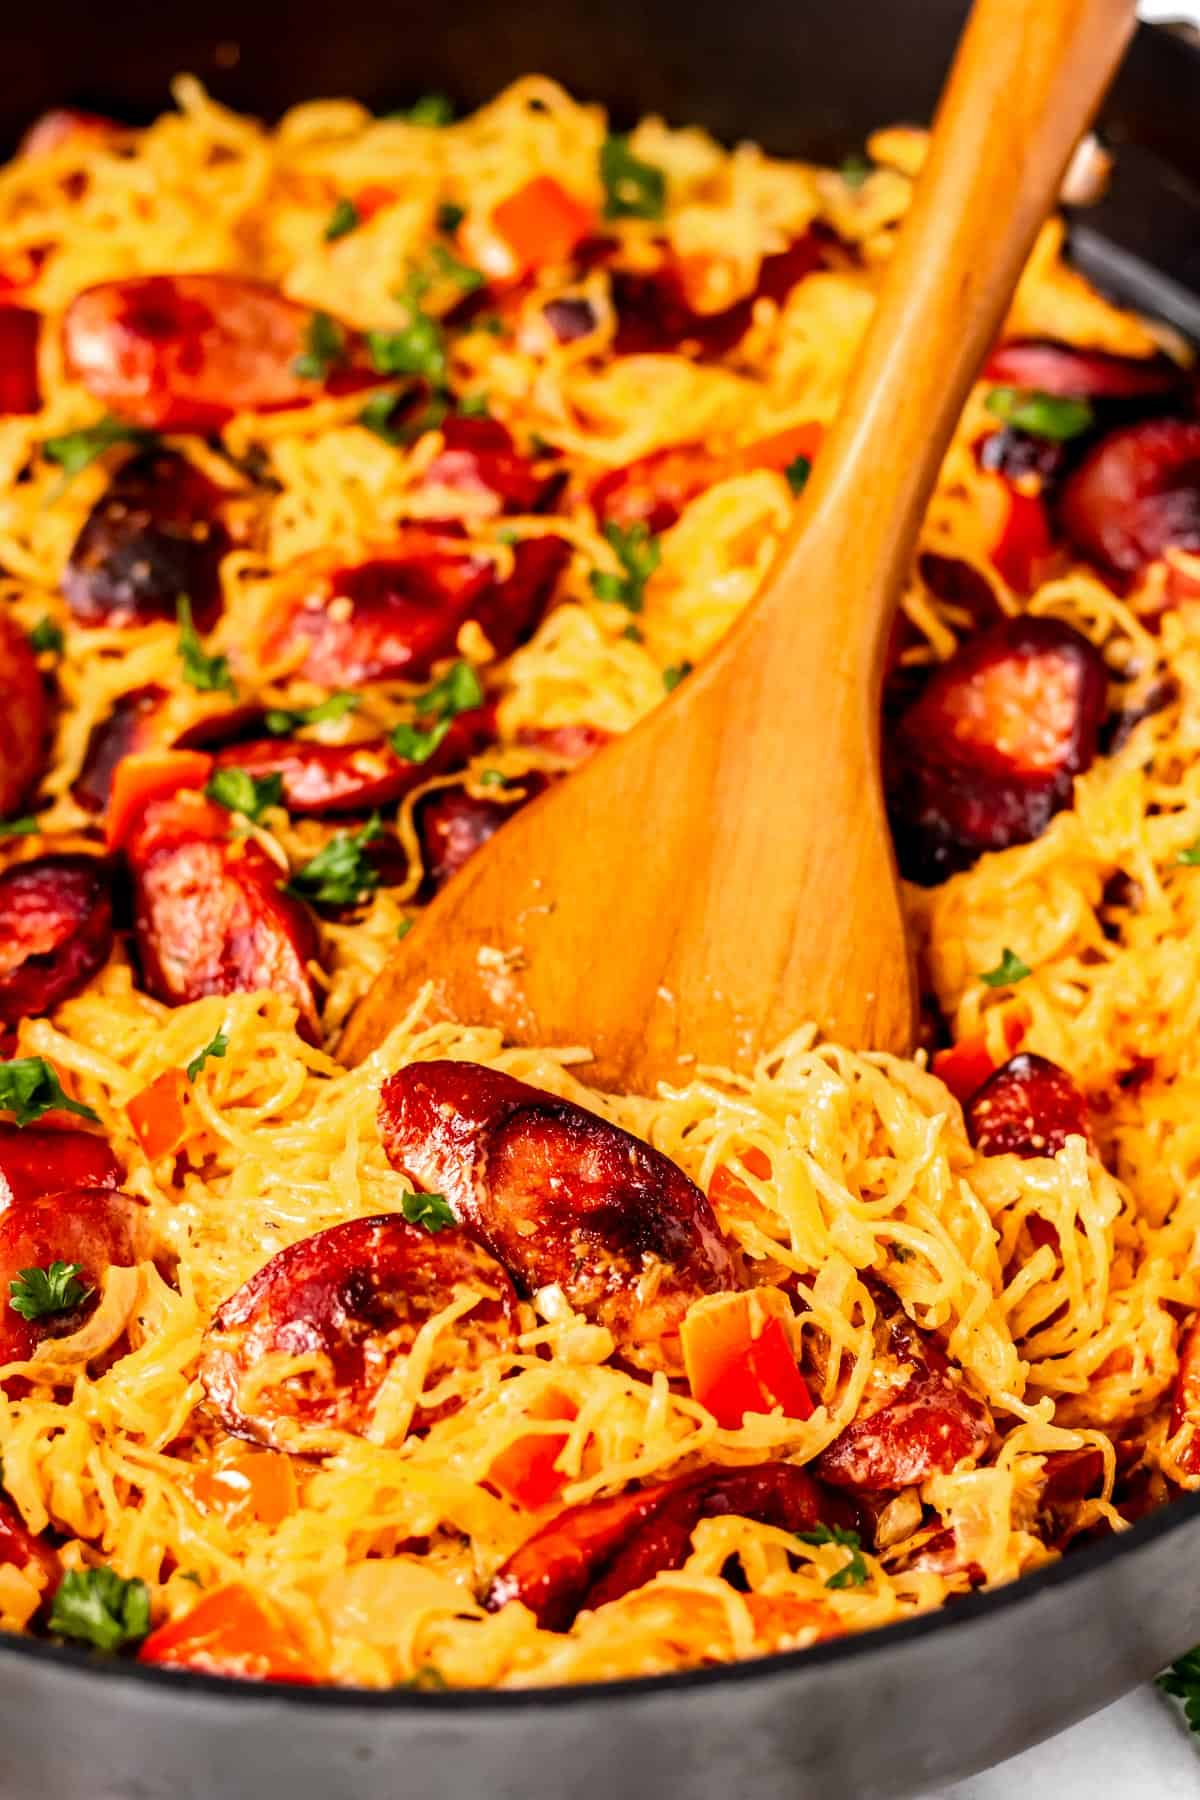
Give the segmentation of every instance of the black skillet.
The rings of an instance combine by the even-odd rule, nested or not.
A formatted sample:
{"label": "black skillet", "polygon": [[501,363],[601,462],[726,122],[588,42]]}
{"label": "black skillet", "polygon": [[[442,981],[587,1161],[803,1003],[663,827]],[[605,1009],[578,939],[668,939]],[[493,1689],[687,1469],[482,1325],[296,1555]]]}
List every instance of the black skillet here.
{"label": "black skillet", "polygon": [[[373,1694],[257,1687],[101,1662],[87,1655],[0,1636],[0,1800],[560,1800],[860,1800],[919,1792],[1013,1754],[1108,1703],[1200,1639],[1200,1496],[1011,1587],[962,1600],[944,1613],[801,1653],[682,1676],[526,1693]],[[193,70],[227,103],[270,115],[299,98],[346,93],[383,107],[437,88],[473,105],[522,72],[545,71],[628,120],[648,110],[707,126],[727,140],[751,136],[773,151],[839,159],[880,123],[929,118],[965,8],[964,0],[616,0],[594,7],[577,0],[466,0],[433,10],[352,0],[220,0],[177,10],[166,0],[45,0],[19,9],[10,1],[0,46],[0,142],[10,143],[42,108],[73,101],[140,122],[162,109],[172,73]],[[1073,223],[1076,260],[1101,284],[1200,338],[1200,52],[1181,35],[1142,27],[1104,116],[1119,160],[1111,195]]]}

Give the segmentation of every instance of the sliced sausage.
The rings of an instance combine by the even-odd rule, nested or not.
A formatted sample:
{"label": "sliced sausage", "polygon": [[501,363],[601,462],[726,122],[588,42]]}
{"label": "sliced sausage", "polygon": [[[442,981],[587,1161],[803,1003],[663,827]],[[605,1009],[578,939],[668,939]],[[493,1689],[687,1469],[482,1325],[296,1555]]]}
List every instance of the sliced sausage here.
{"label": "sliced sausage", "polygon": [[[397,1358],[408,1354],[418,1331],[464,1288],[484,1293],[478,1305],[452,1328],[450,1356],[435,1360],[429,1383],[511,1341],[515,1331],[515,1295],[509,1277],[495,1260],[458,1229],[431,1232],[395,1214],[349,1221],[318,1233],[279,1252],[218,1310],[210,1327],[199,1376],[227,1431],[279,1450],[294,1448],[296,1428],[322,1426],[360,1434],[370,1424],[377,1391]],[[271,1382],[261,1380],[263,1358],[317,1355],[318,1367]]]}
{"label": "sliced sausage", "polygon": [[643,523],[651,534],[661,533],[675,523],[689,502],[720,478],[723,460],[701,445],[685,445],[657,451],[623,467],[608,471],[592,484],[589,497],[599,520],[626,528]]}
{"label": "sliced sausage", "polygon": [[545,1524],[511,1556],[494,1577],[483,1603],[491,1612],[514,1600],[526,1605],[544,1630],[566,1631],[579,1613],[612,1601],[644,1585],[660,1572],[676,1569],[687,1560],[695,1527],[701,1518],[733,1514],[799,1534],[824,1524],[853,1530],[860,1522],[855,1507],[792,1464],[776,1461],[740,1468],[707,1467],[675,1480],[567,1509]]}
{"label": "sliced sausage", "polygon": [[669,263],[657,272],[614,271],[610,282],[616,325],[613,347],[618,355],[669,352],[689,353],[705,360],[718,358],[734,349],[751,325],[757,300],[767,298],[782,306],[794,286],[826,263],[826,248],[819,234],[808,233],[780,253],[763,258],[754,291],[721,311],[697,314],[688,303],[679,271]]}
{"label": "sliced sausage", "polygon": [[50,854],[12,865],[0,877],[0,1023],[15,1027],[22,1018],[45,1014],[78,992],[106,962],[113,942],[110,870],[104,860],[84,854]]}
{"label": "sliced sausage", "polygon": [[379,1112],[380,1134],[390,1162],[416,1184],[444,1196],[457,1218],[495,1254],[527,1295],[556,1283],[575,1307],[612,1330],[620,1343],[653,1347],[676,1330],[686,1308],[699,1295],[737,1286],[735,1265],[703,1193],[663,1153],[585,1109],[496,1071],[468,1062],[430,1061],[403,1067],[382,1084]]}
{"label": "sliced sausage", "polygon": [[431,776],[461,767],[475,751],[491,740],[494,726],[494,709],[484,706],[458,715],[433,753],[422,763],[399,757],[384,738],[337,746],[297,739],[268,739],[233,745],[216,755],[216,767],[238,767],[258,778],[278,774],[282,779],[282,804],[294,816],[321,816],[342,813],[364,813],[396,802]]}
{"label": "sliced sausage", "polygon": [[989,356],[980,379],[1055,396],[1107,400],[1151,399],[1180,392],[1185,378],[1179,366],[1162,354],[1147,358],[1126,357],[1097,350],[1076,348],[1050,339],[1017,339],[998,345]]}
{"label": "sliced sausage", "polygon": [[[151,1254],[151,1238],[143,1204],[122,1190],[106,1187],[73,1189],[12,1203],[0,1216],[0,1363],[29,1360],[43,1338],[71,1335],[96,1305],[105,1273],[111,1267],[131,1267]],[[9,1302],[10,1284],[27,1268],[47,1269],[54,1261],[81,1266],[77,1281],[91,1290],[78,1307],[26,1320]]]}
{"label": "sliced sausage", "polygon": [[291,999],[297,1006],[301,1031],[316,1038],[317,1003],[307,963],[316,956],[316,931],[305,905],[281,891],[281,870],[254,839],[229,837],[229,813],[188,796],[152,802],[128,851],[134,889],[134,931],[139,963],[147,991],[172,1006],[206,996],[267,990]]}
{"label": "sliced sausage", "polygon": [[460,630],[469,620],[478,623],[498,656],[506,656],[533,631],[546,608],[571,552],[560,537],[527,539],[513,547],[514,567],[506,581],[496,581],[492,559],[465,550],[451,538],[417,530],[410,532],[400,553],[336,572],[320,589],[306,593],[284,618],[271,650],[281,655],[304,650],[297,673],[326,687],[355,687],[363,682],[399,676],[417,681],[427,678],[438,661],[454,655]]}
{"label": "sliced sausage", "polygon": [[0,610],[0,690],[4,703],[0,711],[0,818],[15,815],[34,792],[45,767],[48,741],[49,717],[44,685],[28,637],[6,611]]}
{"label": "sliced sausage", "polygon": [[177,452],[154,451],[137,456],[122,467],[88,517],[69,556],[63,578],[63,592],[74,618],[87,626],[138,626],[160,618],[175,618],[179,596],[189,597],[195,626],[202,632],[212,628],[221,610],[220,562],[232,542],[222,514],[228,495]]}
{"label": "sliced sausage", "polygon": [[0,1122],[0,1210],[36,1199],[42,1195],[77,1188],[115,1188],[123,1177],[123,1170],[106,1140],[99,1133],[68,1127],[59,1128],[41,1123],[22,1127]]}
{"label": "sliced sausage", "polygon": [[612,740],[615,734],[606,728],[583,721],[556,726],[523,726],[517,733],[518,742],[538,747],[562,758],[571,765],[580,764]]}
{"label": "sliced sausage", "polygon": [[1033,1053],[1020,1052],[995,1071],[977,1091],[963,1110],[970,1141],[985,1155],[1014,1154],[1023,1158],[1056,1155],[1073,1134],[1089,1138],[1088,1112],[1085,1098],[1067,1073],[1051,1061]]}
{"label": "sliced sausage", "polygon": [[229,273],[139,276],[102,283],[77,295],[63,318],[63,343],[68,368],[95,398],[123,420],[155,430],[207,432],[217,430],[238,412],[278,410],[304,405],[328,391],[341,391],[379,378],[364,370],[357,340],[345,333],[346,359],[324,377],[307,378],[296,366],[305,355],[313,313],[270,287]]}
{"label": "sliced sausage", "polygon": [[30,309],[13,305],[0,306],[0,416],[36,414],[41,404],[38,370],[38,346],[40,330],[40,314]]}
{"label": "sliced sausage", "polygon": [[1129,583],[1170,547],[1200,552],[1200,422],[1161,418],[1132,425],[1108,434],[1093,448],[1063,485],[1058,505],[1058,521],[1078,550],[1118,583]]}
{"label": "sliced sausage", "polygon": [[540,473],[531,460],[518,452],[509,431],[497,420],[453,415],[442,424],[443,448],[424,469],[420,486],[447,489],[467,496],[488,513],[533,513],[543,506],[562,481],[559,472]]}
{"label": "sliced sausage", "polygon": [[438,789],[422,800],[417,810],[416,824],[421,845],[426,892],[438,892],[522,806],[551,785],[552,776],[532,770],[505,785],[505,800],[485,798],[454,788]]}
{"label": "sliced sausage", "polygon": [[[887,1492],[914,1485],[978,1459],[987,1448],[993,1428],[989,1408],[969,1392],[933,1339],[918,1329],[889,1294],[876,1292],[875,1357],[884,1374],[880,1393],[870,1394],[867,1403],[882,1400],[872,1412],[861,1413],[818,1457],[812,1467],[820,1479],[834,1486],[866,1494]],[[906,1368],[912,1370],[901,1386],[895,1383]]]}
{"label": "sliced sausage", "polygon": [[130,690],[117,698],[107,716],[98,722],[90,733],[79,775],[72,788],[72,798],[87,811],[101,813],[107,808],[116,765],[128,754],[154,749],[162,740],[160,717],[168,691],[154,684]]}
{"label": "sliced sausage", "polygon": [[889,811],[901,867],[907,878],[930,885],[975,862],[982,853],[1033,840],[1072,799],[1074,778],[1093,762],[1106,707],[1107,675],[1103,660],[1084,637],[1059,620],[1020,616],[973,636],[930,677],[914,701],[902,712],[887,745],[886,769]]}

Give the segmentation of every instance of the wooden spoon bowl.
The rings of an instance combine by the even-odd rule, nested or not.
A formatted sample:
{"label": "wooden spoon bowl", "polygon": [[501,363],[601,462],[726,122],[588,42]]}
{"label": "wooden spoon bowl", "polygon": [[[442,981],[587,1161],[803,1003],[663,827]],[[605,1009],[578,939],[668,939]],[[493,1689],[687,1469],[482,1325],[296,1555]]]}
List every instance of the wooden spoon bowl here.
{"label": "wooden spoon bowl", "polygon": [[427,981],[446,1015],[499,1026],[516,1043],[589,1045],[596,1084],[644,1092],[707,1063],[743,1068],[806,1019],[845,1045],[907,1051],[914,1040],[915,991],[879,770],[879,702],[886,640],[931,490],[969,388],[1000,324],[1037,231],[1053,204],[1068,158],[1099,103],[1135,21],[1132,0],[976,0],[938,115],[932,146],[843,406],[765,588],[704,665],[647,719],[509,822],[429,906],[350,1022],[342,1053],[355,1062],[377,1045]]}

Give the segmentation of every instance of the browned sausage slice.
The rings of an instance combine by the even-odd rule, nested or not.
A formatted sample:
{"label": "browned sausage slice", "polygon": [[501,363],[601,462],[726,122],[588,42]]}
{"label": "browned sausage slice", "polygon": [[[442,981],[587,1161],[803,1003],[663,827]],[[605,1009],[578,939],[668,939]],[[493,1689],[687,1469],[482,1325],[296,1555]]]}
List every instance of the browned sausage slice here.
{"label": "browned sausage slice", "polygon": [[437,891],[526,803],[549,787],[552,777],[543,772],[531,771],[506,783],[504,800],[487,798],[453,787],[436,790],[419,803],[417,824],[428,891]]}
{"label": "browned sausage slice", "polygon": [[824,1524],[853,1530],[860,1523],[856,1508],[844,1497],[827,1491],[803,1469],[779,1460],[741,1468],[707,1467],[680,1478],[626,1494],[585,1503],[557,1515],[525,1542],[496,1573],[484,1602],[493,1612],[513,1599],[527,1606],[543,1629],[566,1631],[580,1611],[600,1606],[644,1585],[660,1572],[681,1567],[689,1552],[693,1530],[702,1517],[733,1514],[799,1534]]}
{"label": "browned sausage slice", "polygon": [[[11,1204],[0,1216],[0,1363],[28,1360],[44,1338],[71,1334],[95,1306],[105,1273],[112,1266],[131,1267],[151,1254],[151,1238],[143,1204],[122,1190],[107,1187],[73,1189]],[[47,1269],[55,1262],[79,1265],[78,1283],[91,1290],[79,1305],[28,1320],[11,1305],[10,1285],[27,1268]]]}
{"label": "browned sausage slice", "polygon": [[44,685],[27,635],[6,612],[0,609],[0,693],[4,701],[0,713],[0,818],[17,813],[33,792],[45,768],[49,718]]}
{"label": "browned sausage slice", "polygon": [[[992,1435],[992,1418],[986,1405],[972,1395],[952,1369],[936,1342],[916,1327],[892,1297],[876,1293],[875,1355],[886,1374],[873,1411],[863,1412],[819,1455],[812,1467],[822,1481],[865,1494],[885,1492],[919,1484],[935,1474],[946,1473],[982,1455]],[[895,1385],[906,1369],[910,1371],[907,1380]]]}
{"label": "browned sausage slice", "polygon": [[675,1333],[688,1304],[701,1295],[737,1286],[736,1268],[705,1196],[672,1161],[646,1143],[581,1107],[479,1064],[432,1060],[403,1067],[382,1084],[379,1115],[381,1137],[390,1162],[422,1189],[443,1194],[457,1218],[497,1256],[526,1294],[556,1283],[574,1306],[610,1328],[624,1345],[659,1347],[660,1340]]}
{"label": "browned sausage slice", "polygon": [[14,1027],[22,1018],[44,1014],[77,993],[106,962],[113,942],[110,870],[102,859],[84,854],[51,854],[13,865],[0,876],[0,1023]]}
{"label": "browned sausage slice", "polygon": [[[284,1451],[294,1448],[297,1427],[327,1426],[358,1434],[368,1426],[381,1383],[398,1357],[407,1355],[420,1328],[463,1290],[482,1291],[480,1303],[453,1326],[449,1355],[436,1360],[427,1384],[512,1340],[516,1299],[510,1280],[498,1263],[462,1232],[451,1228],[431,1233],[395,1214],[349,1221],[318,1233],[279,1252],[219,1309],[208,1332],[200,1378],[227,1431]],[[260,1378],[264,1358],[315,1355],[318,1367],[268,1383]]]}
{"label": "browned sausage slice", "polygon": [[123,756],[153,748],[161,742],[161,731],[158,726],[160,712],[167,695],[166,690],[154,684],[123,693],[114,703],[110,712],[94,726],[90,734],[79,776],[72,788],[72,797],[86,810],[99,813],[107,808],[114,771]]}
{"label": "browned sausage slice", "polygon": [[0,1209],[36,1199],[41,1195],[76,1188],[102,1188],[118,1186],[124,1172],[106,1140],[96,1132],[38,1124],[21,1127],[0,1122]]}
{"label": "browned sausage slice", "polygon": [[1011,1153],[1023,1157],[1053,1156],[1063,1148],[1071,1134],[1089,1138],[1087,1101],[1068,1074],[1049,1059],[1022,1051],[996,1070],[973,1095],[963,1112],[970,1140],[986,1156]]}
{"label": "browned sausage slice", "polygon": [[31,309],[13,305],[0,306],[0,415],[27,415],[37,412],[41,404],[38,370],[38,347],[41,322],[39,314]]}
{"label": "browned sausage slice", "polygon": [[1194,554],[1200,550],[1200,422],[1166,418],[1130,425],[1107,435],[1093,448],[1063,485],[1058,506],[1058,520],[1077,548],[1115,582],[1125,584],[1137,578],[1147,565],[1173,546]]}
{"label": "browned sausage slice", "polygon": [[297,1006],[301,1031],[316,1037],[317,1003],[307,963],[316,955],[316,932],[305,906],[281,891],[281,870],[253,839],[229,837],[229,814],[190,795],[152,803],[128,851],[134,886],[135,938],[143,980],[152,995],[172,1005],[211,995],[268,990],[292,999]]}
{"label": "browned sausage slice", "polygon": [[221,610],[220,561],[232,543],[222,515],[227,495],[184,457],[175,452],[157,451],[138,456],[122,467],[88,517],[71,552],[63,577],[63,592],[74,617],[87,626],[138,626],[159,618],[175,618],[179,596],[188,596],[196,628],[208,631]]}
{"label": "browned sausage slice", "polygon": [[232,274],[188,274],[133,277],[99,284],[76,296],[63,319],[63,339],[67,366],[95,398],[124,420],[161,431],[215,431],[239,411],[271,411],[304,405],[328,391],[380,379],[363,368],[357,340],[344,333],[345,360],[324,375],[303,373],[312,312],[268,286]]}

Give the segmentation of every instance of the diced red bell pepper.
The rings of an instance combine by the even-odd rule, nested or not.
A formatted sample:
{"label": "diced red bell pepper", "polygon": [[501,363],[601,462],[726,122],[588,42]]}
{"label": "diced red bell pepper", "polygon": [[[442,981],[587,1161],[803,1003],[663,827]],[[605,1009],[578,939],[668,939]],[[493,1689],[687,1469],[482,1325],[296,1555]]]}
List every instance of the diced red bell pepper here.
{"label": "diced red bell pepper", "polygon": [[[994,1072],[997,1066],[988,1049],[988,1033],[981,1031],[961,1040],[948,1049],[940,1051],[932,1058],[931,1072],[939,1077],[961,1103],[965,1104]],[[1016,1013],[1008,1013],[1002,1027],[1009,1052],[1015,1051],[1025,1036],[1026,1026]]]}
{"label": "diced red bell pepper", "polygon": [[188,1613],[149,1634],[137,1655],[139,1662],[193,1670],[245,1680],[311,1685],[315,1679],[297,1644],[268,1614],[245,1587],[234,1585],[212,1592]]}
{"label": "diced red bell pepper", "polygon": [[1055,553],[1055,541],[1048,511],[1040,496],[1026,494],[1015,490],[1010,493],[1007,520],[992,553],[993,564],[1011,588],[1021,594],[1029,593],[1043,576],[1046,566]]}
{"label": "diced red bell pepper", "polygon": [[[560,1494],[569,1477],[554,1466],[568,1439],[568,1432],[528,1433],[517,1439],[494,1458],[488,1469],[487,1480],[518,1505],[533,1510],[546,1506]],[[575,1403],[565,1396],[552,1389],[531,1411],[535,1418],[573,1420],[578,1412]]]}

